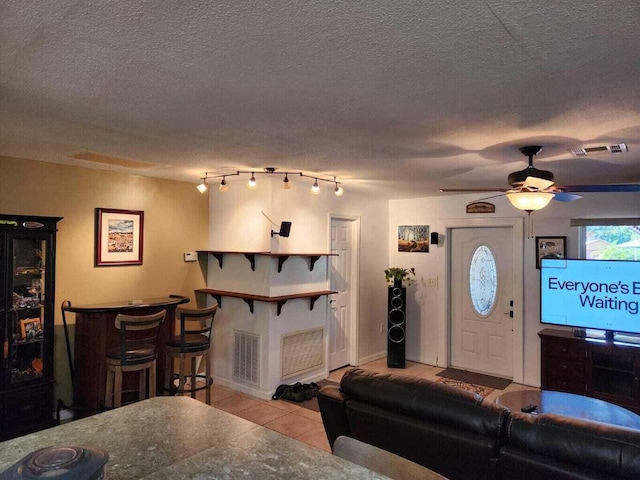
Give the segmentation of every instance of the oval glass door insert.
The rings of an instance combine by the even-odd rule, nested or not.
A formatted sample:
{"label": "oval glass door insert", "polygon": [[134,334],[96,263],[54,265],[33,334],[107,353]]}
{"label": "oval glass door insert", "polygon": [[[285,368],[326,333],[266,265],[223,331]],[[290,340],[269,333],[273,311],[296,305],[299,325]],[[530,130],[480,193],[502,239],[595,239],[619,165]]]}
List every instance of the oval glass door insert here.
{"label": "oval glass door insert", "polygon": [[497,266],[495,257],[489,247],[485,245],[480,245],[475,250],[472,256],[469,266],[469,295],[473,306],[478,315],[485,317],[489,315],[495,307],[498,289]]}

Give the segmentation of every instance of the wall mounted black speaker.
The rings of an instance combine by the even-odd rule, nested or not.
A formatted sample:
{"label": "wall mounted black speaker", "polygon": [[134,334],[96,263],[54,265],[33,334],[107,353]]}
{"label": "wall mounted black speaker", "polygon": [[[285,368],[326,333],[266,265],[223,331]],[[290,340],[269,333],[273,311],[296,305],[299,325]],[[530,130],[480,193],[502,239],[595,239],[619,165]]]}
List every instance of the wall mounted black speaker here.
{"label": "wall mounted black speaker", "polygon": [[433,245],[437,245],[439,242],[439,236],[438,232],[431,232],[430,237],[430,243]]}
{"label": "wall mounted black speaker", "polygon": [[389,287],[388,292],[388,324],[387,335],[388,339],[387,364],[389,368],[405,368],[405,353],[406,347],[405,345],[406,333],[405,329],[406,325],[406,289],[399,287]]}
{"label": "wall mounted black speaker", "polygon": [[282,237],[289,237],[290,232],[291,228],[292,222],[287,221],[283,221],[280,225],[280,229],[278,233],[273,230],[271,230],[271,237],[275,236],[273,235],[278,235]]}

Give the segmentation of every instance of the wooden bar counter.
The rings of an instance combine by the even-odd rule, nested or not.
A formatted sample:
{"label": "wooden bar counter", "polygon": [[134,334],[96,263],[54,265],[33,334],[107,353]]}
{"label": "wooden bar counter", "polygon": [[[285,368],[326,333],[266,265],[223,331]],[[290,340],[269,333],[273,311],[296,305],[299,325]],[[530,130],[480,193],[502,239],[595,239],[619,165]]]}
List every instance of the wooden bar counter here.
{"label": "wooden bar counter", "polygon": [[139,315],[147,315],[166,310],[166,317],[159,334],[158,341],[157,385],[163,385],[164,373],[165,344],[175,330],[175,310],[178,305],[189,302],[189,298],[182,295],[138,300],[133,301],[129,300],[90,305],[68,305],[64,311],[76,313],[75,331],[73,397],[73,407],[80,412],[100,411],[104,405],[106,377],[106,350],[119,345],[119,333],[114,324],[115,318],[118,314]]}

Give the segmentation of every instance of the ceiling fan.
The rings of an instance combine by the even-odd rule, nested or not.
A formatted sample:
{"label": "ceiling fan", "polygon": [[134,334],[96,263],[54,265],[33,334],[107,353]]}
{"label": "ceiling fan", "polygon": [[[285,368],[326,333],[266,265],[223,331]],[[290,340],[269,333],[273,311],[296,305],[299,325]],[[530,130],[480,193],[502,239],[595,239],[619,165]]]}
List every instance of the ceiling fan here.
{"label": "ceiling fan", "polygon": [[640,192],[640,184],[579,185],[565,186],[555,185],[553,172],[537,169],[533,164],[533,157],[541,151],[542,146],[536,145],[519,147],[519,151],[528,158],[528,165],[525,169],[511,173],[508,177],[508,182],[511,188],[445,189],[441,189],[441,192],[469,193],[474,192],[501,192],[506,195],[514,207],[529,212],[543,208],[552,200],[566,202],[578,199],[582,197],[572,192]]}

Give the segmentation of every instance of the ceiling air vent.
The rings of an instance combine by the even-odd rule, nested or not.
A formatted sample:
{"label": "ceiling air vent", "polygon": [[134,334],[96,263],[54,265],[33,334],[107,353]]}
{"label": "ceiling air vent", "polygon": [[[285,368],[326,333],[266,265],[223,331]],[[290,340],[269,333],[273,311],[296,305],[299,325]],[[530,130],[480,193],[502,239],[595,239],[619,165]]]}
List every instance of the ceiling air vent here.
{"label": "ceiling air vent", "polygon": [[590,154],[594,154],[603,152],[616,153],[621,153],[629,151],[625,143],[624,142],[619,144],[614,144],[603,146],[591,147],[585,148],[571,149],[570,151],[573,155],[577,157],[581,157],[586,156]]}

